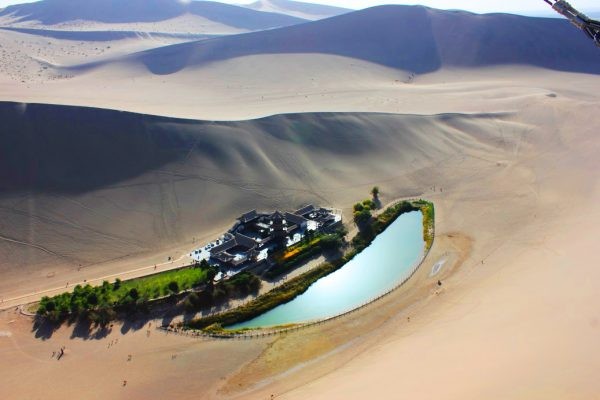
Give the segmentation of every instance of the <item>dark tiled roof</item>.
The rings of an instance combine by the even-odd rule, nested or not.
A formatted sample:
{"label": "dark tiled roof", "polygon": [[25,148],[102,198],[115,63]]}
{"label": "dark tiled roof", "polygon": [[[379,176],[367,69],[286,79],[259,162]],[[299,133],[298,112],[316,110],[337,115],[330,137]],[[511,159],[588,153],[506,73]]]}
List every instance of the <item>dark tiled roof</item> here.
{"label": "dark tiled roof", "polygon": [[298,225],[300,225],[307,222],[307,219],[299,215],[293,214],[286,212],[285,214],[285,218],[288,223],[288,225],[291,223]]}
{"label": "dark tiled roof", "polygon": [[239,233],[235,233],[235,240],[237,244],[248,248],[251,249],[255,248],[257,244],[256,243],[253,239],[247,236],[243,235]]}
{"label": "dark tiled roof", "polygon": [[217,246],[213,247],[210,251],[211,255],[217,254],[227,250],[237,245],[237,243],[235,239],[231,239]]}
{"label": "dark tiled roof", "polygon": [[242,215],[239,220],[244,223],[246,223],[255,219],[258,217],[257,211],[255,210],[253,210],[249,212]]}
{"label": "dark tiled roof", "polygon": [[294,212],[294,214],[299,215],[304,215],[309,213],[315,210],[315,206],[311,204],[310,204]]}
{"label": "dark tiled roof", "polygon": [[283,214],[279,211],[275,211],[271,216],[271,217],[273,221],[279,220],[283,220],[284,218]]}

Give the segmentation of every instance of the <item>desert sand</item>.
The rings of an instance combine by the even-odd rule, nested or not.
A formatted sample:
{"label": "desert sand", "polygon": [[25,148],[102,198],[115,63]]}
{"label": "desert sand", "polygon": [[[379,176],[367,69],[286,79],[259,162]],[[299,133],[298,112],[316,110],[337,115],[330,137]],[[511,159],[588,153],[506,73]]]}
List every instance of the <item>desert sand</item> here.
{"label": "desert sand", "polygon": [[[194,390],[188,383],[205,376],[201,367],[180,369],[168,364],[173,337],[162,337],[159,346],[128,347],[110,358],[85,357],[105,349],[110,339],[69,341],[69,347],[80,345],[81,358],[64,358],[77,369],[109,367],[133,352],[157,359],[134,370],[125,390],[119,393],[123,370],[106,368],[102,378],[114,385],[113,396],[168,390],[181,398],[218,397],[264,398],[273,393],[291,398],[364,396],[354,384],[385,397],[393,392],[424,399],[436,395],[452,398],[504,397],[529,398],[591,398],[599,390],[593,372],[598,366],[598,347],[594,344],[599,322],[594,296],[597,291],[597,255],[592,245],[597,234],[598,166],[595,132],[597,100],[582,100],[570,89],[550,97],[543,95],[532,96],[527,106],[516,112],[485,116],[387,116],[411,121],[394,135],[374,128],[357,130],[364,135],[377,133],[378,141],[358,141],[347,165],[338,154],[334,164],[295,178],[304,184],[294,188],[306,191],[307,185],[347,209],[374,184],[379,184],[387,197],[422,195],[435,201],[437,208],[437,237],[434,248],[413,288],[350,318],[310,331],[260,344],[257,353],[236,354],[236,367],[214,365],[215,374],[230,377],[211,389]],[[74,328],[64,328],[46,341],[33,340],[29,321],[7,314],[1,330],[12,334],[1,339],[3,362],[14,366],[17,358],[22,365],[14,370],[37,371],[49,362],[36,358],[43,348],[48,357]],[[69,393],[89,394],[92,373],[73,386],[59,366],[44,371],[53,383],[51,390],[26,383],[21,376],[6,380],[7,394],[16,397],[42,389],[51,399]],[[324,176],[337,171],[340,176],[349,176],[358,159],[363,167],[359,184],[336,181],[335,186]],[[206,344],[185,338],[191,361],[206,354],[215,343]],[[245,348],[246,342],[220,343],[224,356]],[[450,256],[439,276],[427,277],[434,263]],[[34,345],[28,357],[15,344],[21,339]],[[392,389],[383,378],[407,377]],[[440,277],[445,285],[438,296],[433,288]],[[231,216],[248,203],[246,199],[228,212]],[[291,167],[314,165],[310,158]],[[301,200],[319,200],[307,191]],[[301,161],[313,152],[296,153]],[[506,377],[519,385],[504,386]],[[18,282],[6,271],[7,282]],[[218,198],[231,198],[236,189]],[[182,199],[186,190],[174,190]],[[301,384],[321,377],[306,387]],[[275,163],[273,172],[282,173]],[[300,143],[296,150],[309,145]],[[276,204],[295,202],[288,199]],[[436,385],[423,383],[431,379]]]}
{"label": "desert sand", "polygon": [[[41,49],[34,36],[11,32],[1,37],[5,73],[0,76],[0,100],[24,102],[87,106],[182,118],[213,120],[232,120],[249,119],[283,113],[306,112],[388,112],[406,114],[470,113],[512,111],[527,103],[528,96],[551,93],[562,88],[585,89],[589,75],[600,74],[600,55],[583,35],[559,19],[536,19],[498,14],[480,16],[462,12],[446,12],[418,7],[383,6],[291,27],[199,40],[179,39],[182,43],[158,47],[145,40],[132,41],[138,45],[148,45],[148,49],[131,49],[128,55],[118,50],[132,39],[117,41],[122,44],[89,58],[64,53],[67,44],[72,51],[85,54],[92,43],[67,43]],[[31,79],[41,67],[39,61],[46,62],[41,78]],[[43,79],[46,75],[70,78],[61,80]],[[172,102],[165,99],[165,92],[171,93]],[[93,87],[94,91],[81,91],[81,87]],[[45,52],[40,61],[36,52]]]}
{"label": "desert sand", "polygon": [[343,8],[324,5],[285,0],[259,0],[246,5],[242,4],[242,6],[252,9],[265,12],[273,12],[281,14],[289,15],[308,20],[315,20],[332,17],[353,11],[352,10]]}
{"label": "desert sand", "polygon": [[199,2],[172,0],[157,0],[150,2],[143,0],[126,0],[108,3],[103,0],[91,0],[84,2],[68,0],[47,0],[42,2],[34,2],[11,5],[0,10],[0,26],[72,31],[109,30],[119,31],[208,33],[219,34],[260,30],[292,25],[304,22],[306,20],[288,15],[258,11],[233,5],[209,1]]}
{"label": "desert sand", "polygon": [[[152,70],[152,51],[123,56],[120,52],[93,62],[65,60],[70,79],[21,82],[5,73],[0,74],[0,100],[22,103],[1,103],[3,125],[11,127],[0,146],[0,292],[4,298],[19,297],[72,282],[119,275],[174,258],[183,262],[188,251],[224,230],[238,214],[252,208],[290,208],[310,202],[342,208],[348,218],[352,204],[378,184],[384,201],[421,196],[436,202],[436,239],[431,252],[412,281],[389,297],[345,318],[285,336],[253,341],[205,341],[162,333],[153,329],[169,319],[116,324],[107,333],[76,324],[53,331],[40,327],[11,307],[0,314],[0,395],[4,398],[87,398],[270,399],[330,398],[597,399],[600,388],[595,371],[600,367],[598,295],[600,287],[599,257],[595,247],[599,233],[599,170],[600,82],[597,74],[584,73],[586,59],[560,68],[527,62],[457,65],[449,57],[441,67],[424,74],[338,53],[254,54],[209,61],[192,57],[167,75]],[[2,48],[17,49],[11,42],[19,33],[1,31]],[[50,356],[63,346],[67,349],[60,362]],[[60,61],[65,54],[54,49],[47,57]]]}

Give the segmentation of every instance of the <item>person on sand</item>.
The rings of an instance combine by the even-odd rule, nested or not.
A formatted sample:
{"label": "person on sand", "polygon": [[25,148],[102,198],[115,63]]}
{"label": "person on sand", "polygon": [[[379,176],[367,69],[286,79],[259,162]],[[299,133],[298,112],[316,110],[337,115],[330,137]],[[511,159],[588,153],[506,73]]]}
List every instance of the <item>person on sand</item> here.
{"label": "person on sand", "polygon": [[125,387],[127,385],[127,381],[125,380],[123,380],[123,382],[122,386]]}

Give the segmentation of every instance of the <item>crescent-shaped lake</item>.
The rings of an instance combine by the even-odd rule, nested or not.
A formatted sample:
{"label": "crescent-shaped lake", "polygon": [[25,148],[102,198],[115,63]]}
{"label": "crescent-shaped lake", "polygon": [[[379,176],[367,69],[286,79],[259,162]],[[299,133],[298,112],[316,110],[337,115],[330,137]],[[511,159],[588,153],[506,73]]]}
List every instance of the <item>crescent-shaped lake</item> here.
{"label": "crescent-shaped lake", "polygon": [[391,290],[408,278],[424,256],[425,243],[423,237],[423,215],[419,210],[401,215],[364,250],[341,268],[311,285],[306,292],[292,300],[248,321],[227,327],[227,329],[235,329],[267,327],[307,322],[324,319],[342,314],[357,308]]}

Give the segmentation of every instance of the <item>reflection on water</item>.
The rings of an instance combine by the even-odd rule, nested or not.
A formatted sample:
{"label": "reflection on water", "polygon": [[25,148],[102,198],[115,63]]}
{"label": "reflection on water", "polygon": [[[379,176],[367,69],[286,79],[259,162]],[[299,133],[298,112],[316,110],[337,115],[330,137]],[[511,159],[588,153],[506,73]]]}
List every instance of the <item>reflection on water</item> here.
{"label": "reflection on water", "polygon": [[402,215],[374,240],[372,244],[339,270],[315,282],[306,292],[290,302],[279,306],[249,321],[228,327],[234,329],[253,327],[263,327],[305,322],[335,316],[354,309],[392,289],[405,279],[422,258],[425,245],[422,235],[422,212],[416,211]]}

